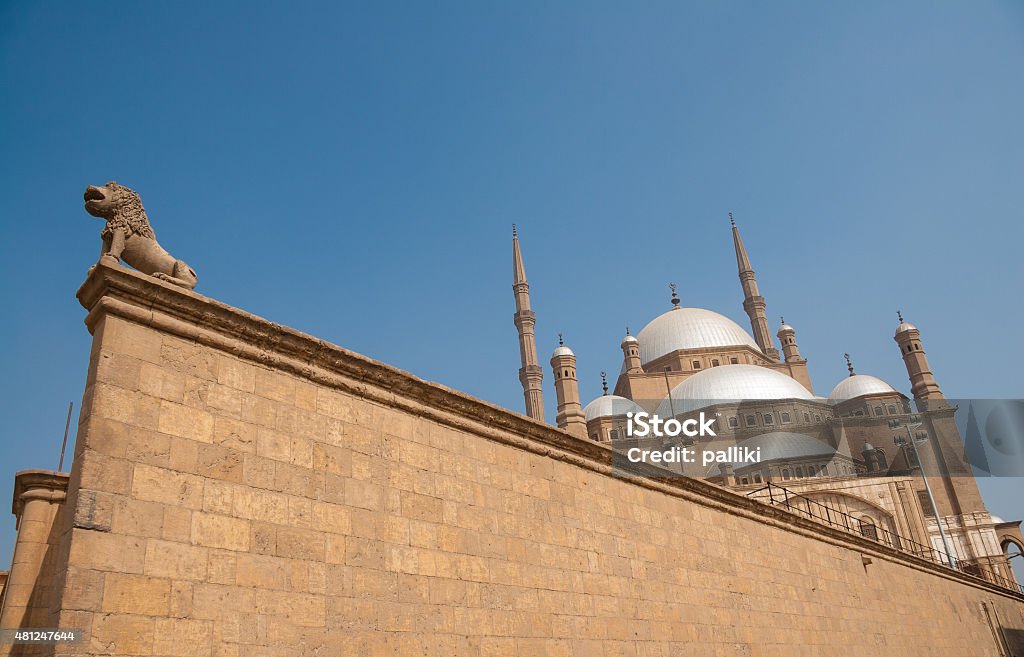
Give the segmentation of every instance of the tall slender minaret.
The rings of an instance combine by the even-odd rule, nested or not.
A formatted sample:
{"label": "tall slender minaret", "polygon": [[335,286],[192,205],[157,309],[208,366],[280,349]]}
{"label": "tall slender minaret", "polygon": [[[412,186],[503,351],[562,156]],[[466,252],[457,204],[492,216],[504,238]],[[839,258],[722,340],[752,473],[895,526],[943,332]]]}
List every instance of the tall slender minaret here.
{"label": "tall slender minaret", "polygon": [[755,274],[752,268],[737,227],[731,213],[729,213],[740,279],[744,295],[743,307],[750,319],[753,335],[761,351],[772,360],[779,360],[779,354],[774,346],[768,324],[766,313],[766,303],[764,297],[760,296]]}
{"label": "tall slender minaret", "polygon": [[574,353],[569,347],[565,346],[561,334],[559,334],[559,345],[554,351],[550,361],[553,371],[555,383],[557,402],[557,413],[556,422],[559,427],[579,437],[584,438],[588,436],[585,416],[580,401],[576,368],[576,359]]}
{"label": "tall slender minaret", "polygon": [[521,358],[521,366],[519,376],[524,392],[526,414],[530,417],[542,421],[544,420],[544,407],[542,393],[543,372],[538,360],[534,334],[536,316],[530,306],[529,286],[526,276],[515,224],[513,224],[513,265],[514,275],[513,286],[516,308],[514,322],[518,332]]}
{"label": "tall slender minaret", "polygon": [[894,338],[899,346],[912,386],[911,390],[914,398],[920,400],[945,399],[931,370],[921,343],[920,331],[914,326],[903,319],[902,313],[897,311],[899,322]]}

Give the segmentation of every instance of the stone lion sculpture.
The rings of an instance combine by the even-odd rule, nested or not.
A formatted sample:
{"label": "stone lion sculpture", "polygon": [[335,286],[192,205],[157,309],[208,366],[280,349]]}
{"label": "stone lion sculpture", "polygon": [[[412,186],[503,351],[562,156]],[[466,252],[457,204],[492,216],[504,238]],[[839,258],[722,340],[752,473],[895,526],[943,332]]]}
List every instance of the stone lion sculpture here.
{"label": "stone lion sculpture", "polygon": [[89,214],[106,220],[106,225],[101,233],[102,245],[101,257],[109,257],[127,264],[139,271],[191,290],[197,283],[197,275],[186,263],[175,258],[162,248],[157,241],[138,194],[131,189],[115,182],[109,182],[102,186],[87,186],[84,195],[84,207]]}

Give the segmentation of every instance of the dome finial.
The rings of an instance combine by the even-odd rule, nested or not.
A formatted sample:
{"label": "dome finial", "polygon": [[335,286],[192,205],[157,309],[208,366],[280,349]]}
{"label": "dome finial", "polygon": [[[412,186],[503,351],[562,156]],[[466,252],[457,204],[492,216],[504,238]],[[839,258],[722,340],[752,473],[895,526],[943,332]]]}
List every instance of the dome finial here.
{"label": "dome finial", "polygon": [[673,306],[673,309],[678,309],[680,305],[680,300],[677,294],[677,285],[673,282],[668,284],[672,292],[671,298],[671,302]]}
{"label": "dome finial", "polygon": [[899,321],[901,324],[905,321],[904,320],[901,310],[897,310],[897,313]]}
{"label": "dome finial", "polygon": [[733,216],[733,215],[730,211],[728,214],[729,216],[730,222],[733,228],[734,227],[736,226]]}
{"label": "dome finial", "polygon": [[627,336],[630,335],[630,330],[628,326],[628,324],[625,329],[625,332]]}
{"label": "dome finial", "polygon": [[517,228],[515,223],[513,223],[512,226],[513,237],[517,237]]}
{"label": "dome finial", "polygon": [[608,395],[607,374],[603,369],[600,374],[601,375],[603,392],[604,395]]}
{"label": "dome finial", "polygon": [[559,342],[559,346],[564,346],[563,335],[560,331],[558,334]]}
{"label": "dome finial", "polygon": [[850,355],[847,353],[843,353],[844,357],[846,361],[848,370],[851,377],[855,375],[854,367],[853,367]]}
{"label": "dome finial", "polygon": [[784,325],[785,323],[784,316],[780,316],[780,323]]}

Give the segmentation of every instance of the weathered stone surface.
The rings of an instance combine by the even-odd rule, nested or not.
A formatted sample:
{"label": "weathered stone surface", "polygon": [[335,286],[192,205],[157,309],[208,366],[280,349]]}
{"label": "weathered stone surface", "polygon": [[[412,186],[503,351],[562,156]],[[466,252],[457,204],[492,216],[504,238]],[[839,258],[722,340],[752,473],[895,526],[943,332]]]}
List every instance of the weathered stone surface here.
{"label": "weathered stone surface", "polygon": [[[82,484],[76,499],[104,510],[104,494],[115,500],[109,531],[71,529],[61,557],[69,567],[58,622],[75,620],[92,634],[82,654],[255,656],[359,655],[676,655],[999,655],[981,603],[986,603],[1008,628],[1024,628],[1024,602],[995,587],[749,500],[703,482],[664,483],[611,477],[607,449],[163,283],[101,263],[81,293],[102,344],[93,353],[94,380],[76,462]],[[167,464],[156,462],[163,450],[128,449],[136,430],[168,436]],[[185,377],[180,400],[171,376],[146,375],[130,358]],[[192,345],[173,358],[151,347],[168,337]],[[138,344],[123,340],[125,332],[137,334]],[[100,353],[115,359],[99,367]],[[142,312],[135,299],[151,302]]]}

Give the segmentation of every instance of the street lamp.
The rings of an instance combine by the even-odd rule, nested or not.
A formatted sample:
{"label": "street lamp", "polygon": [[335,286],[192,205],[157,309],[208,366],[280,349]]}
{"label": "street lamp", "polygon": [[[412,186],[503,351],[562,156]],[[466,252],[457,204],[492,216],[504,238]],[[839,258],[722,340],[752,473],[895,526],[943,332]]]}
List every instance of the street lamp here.
{"label": "street lamp", "polygon": [[[916,446],[916,442],[928,440],[928,433],[922,430],[913,435],[912,428],[924,426],[919,415],[913,413],[905,426],[907,433],[907,440],[898,435],[894,437],[894,443],[899,446],[906,445],[910,446],[921,469],[921,474],[924,481],[928,497],[937,522],[940,534],[945,550],[948,563],[951,568],[955,568],[950,544],[943,527],[942,518],[938,510],[931,487],[923,468],[923,464]],[[889,428],[896,429],[901,428],[901,420],[893,419],[888,422]]]}

